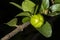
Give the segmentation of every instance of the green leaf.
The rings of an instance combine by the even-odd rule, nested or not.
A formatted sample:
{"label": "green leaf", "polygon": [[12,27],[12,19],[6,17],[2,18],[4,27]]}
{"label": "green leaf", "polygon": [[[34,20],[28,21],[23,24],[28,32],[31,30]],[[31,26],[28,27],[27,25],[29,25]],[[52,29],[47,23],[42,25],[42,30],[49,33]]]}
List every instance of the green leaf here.
{"label": "green leaf", "polygon": [[37,29],[42,35],[48,38],[49,36],[50,38],[52,34],[52,30],[51,26],[47,21],[41,28]]}
{"label": "green leaf", "polygon": [[17,14],[16,17],[19,16],[29,16],[30,18],[30,13],[28,12],[24,12]]}
{"label": "green leaf", "polygon": [[35,15],[37,13],[38,9],[39,6],[37,4],[34,12]]}
{"label": "green leaf", "polygon": [[10,26],[16,26],[17,20],[17,18],[14,18],[7,23],[4,23]]}
{"label": "green leaf", "polygon": [[59,11],[60,13],[60,4],[55,4],[54,6],[53,4],[50,8],[52,11],[53,12]]}
{"label": "green leaf", "polygon": [[43,14],[45,9],[46,11],[49,7],[49,0],[42,0],[41,9],[40,7],[40,12],[43,12]]}
{"label": "green leaf", "polygon": [[60,14],[60,13],[54,12],[47,14],[50,16],[56,16]]}
{"label": "green leaf", "polygon": [[23,1],[22,3],[22,7],[23,11],[28,11],[32,13],[33,13],[35,5],[32,1]]}
{"label": "green leaf", "polygon": [[54,0],[55,3],[60,3],[60,0]]}
{"label": "green leaf", "polygon": [[19,5],[13,2],[8,2],[11,4],[19,8],[20,9],[21,9],[23,8]]}
{"label": "green leaf", "polygon": [[25,17],[22,19],[22,23],[25,23],[29,21],[31,19],[29,17]]}

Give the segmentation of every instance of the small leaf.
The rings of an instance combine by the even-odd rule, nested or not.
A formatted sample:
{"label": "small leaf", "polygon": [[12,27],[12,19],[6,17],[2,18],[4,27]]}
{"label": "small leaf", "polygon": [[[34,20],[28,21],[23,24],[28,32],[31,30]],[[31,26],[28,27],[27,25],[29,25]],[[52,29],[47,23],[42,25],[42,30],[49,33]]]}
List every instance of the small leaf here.
{"label": "small leaf", "polygon": [[16,26],[17,20],[17,18],[14,18],[7,23],[4,23],[10,26]]}
{"label": "small leaf", "polygon": [[41,9],[40,7],[40,12],[43,12],[43,14],[45,9],[46,11],[49,7],[49,0],[42,0]]}
{"label": "small leaf", "polygon": [[60,3],[60,0],[54,0],[55,3]]}
{"label": "small leaf", "polygon": [[60,13],[54,12],[47,14],[50,16],[56,16],[60,14]]}
{"label": "small leaf", "polygon": [[30,19],[29,17],[25,17],[22,19],[22,23],[28,22]]}
{"label": "small leaf", "polygon": [[37,29],[42,35],[48,38],[49,36],[50,38],[52,34],[52,30],[51,26],[47,21],[41,28]]}
{"label": "small leaf", "polygon": [[19,8],[20,9],[21,9],[23,8],[19,5],[13,2],[11,2],[9,3]]}
{"label": "small leaf", "polygon": [[37,4],[34,12],[35,15],[37,13],[38,9],[39,6]]}
{"label": "small leaf", "polygon": [[22,4],[23,11],[28,11],[32,13],[33,13],[35,5],[32,1],[23,1]]}
{"label": "small leaf", "polygon": [[23,12],[18,14],[17,13],[16,17],[19,16],[30,16],[30,13],[28,12]]}
{"label": "small leaf", "polygon": [[53,4],[50,8],[52,11],[53,12],[59,11],[60,13],[60,4],[55,4],[54,6]]}

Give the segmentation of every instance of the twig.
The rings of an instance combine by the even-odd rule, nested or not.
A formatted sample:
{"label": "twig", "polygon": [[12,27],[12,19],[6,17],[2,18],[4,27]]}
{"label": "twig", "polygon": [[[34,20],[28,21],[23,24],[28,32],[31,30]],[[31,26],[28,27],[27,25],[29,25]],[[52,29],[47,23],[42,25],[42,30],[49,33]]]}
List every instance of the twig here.
{"label": "twig", "polygon": [[8,40],[19,32],[22,31],[23,31],[23,29],[27,27],[30,23],[28,22],[25,23],[21,25],[18,25],[17,28],[8,34],[6,35],[2,38],[0,40]]}

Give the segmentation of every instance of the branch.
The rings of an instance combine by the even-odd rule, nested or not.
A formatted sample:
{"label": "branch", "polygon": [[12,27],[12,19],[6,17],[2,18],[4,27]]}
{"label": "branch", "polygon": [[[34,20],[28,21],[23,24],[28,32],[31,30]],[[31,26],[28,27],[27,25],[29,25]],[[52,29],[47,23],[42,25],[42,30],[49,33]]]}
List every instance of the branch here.
{"label": "branch", "polygon": [[2,38],[0,40],[8,40],[19,32],[22,31],[23,31],[23,29],[27,27],[30,23],[31,22],[27,22],[21,25],[18,25],[16,26],[17,28],[8,34],[6,35]]}

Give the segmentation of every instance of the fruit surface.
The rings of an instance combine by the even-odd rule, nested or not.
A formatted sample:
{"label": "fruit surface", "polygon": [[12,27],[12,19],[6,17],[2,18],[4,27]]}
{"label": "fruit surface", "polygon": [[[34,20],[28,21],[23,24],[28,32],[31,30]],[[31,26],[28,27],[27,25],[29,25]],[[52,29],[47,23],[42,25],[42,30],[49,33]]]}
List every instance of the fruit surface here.
{"label": "fruit surface", "polygon": [[36,14],[38,15],[34,15],[32,16],[30,21],[32,25],[36,28],[40,28],[43,24],[44,23],[44,19],[42,15],[40,14]]}

